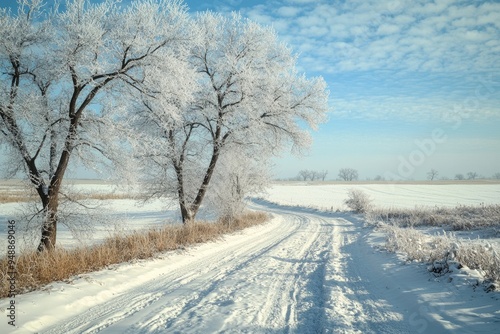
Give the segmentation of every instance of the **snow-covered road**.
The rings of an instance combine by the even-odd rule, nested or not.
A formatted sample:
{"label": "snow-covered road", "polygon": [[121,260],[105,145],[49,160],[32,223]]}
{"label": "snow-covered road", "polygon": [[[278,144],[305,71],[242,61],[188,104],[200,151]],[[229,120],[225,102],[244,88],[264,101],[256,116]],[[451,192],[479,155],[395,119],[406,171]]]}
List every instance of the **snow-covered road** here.
{"label": "snow-covered road", "polygon": [[[84,275],[70,283],[56,283],[46,290],[18,296],[18,332],[23,333],[173,333],[458,333],[491,333],[498,329],[500,316],[498,296],[468,289],[461,290],[449,283],[429,281],[430,275],[424,268],[412,265],[402,265],[395,255],[376,250],[372,246],[377,236],[350,215],[333,214],[261,203],[252,203],[254,208],[271,212],[274,217],[271,222],[227,237],[222,241],[197,246],[185,251],[167,254],[163,258],[118,266],[110,270]],[[5,319],[0,326],[0,333],[11,333]],[[3,310],[8,302],[2,299],[0,306]]]}

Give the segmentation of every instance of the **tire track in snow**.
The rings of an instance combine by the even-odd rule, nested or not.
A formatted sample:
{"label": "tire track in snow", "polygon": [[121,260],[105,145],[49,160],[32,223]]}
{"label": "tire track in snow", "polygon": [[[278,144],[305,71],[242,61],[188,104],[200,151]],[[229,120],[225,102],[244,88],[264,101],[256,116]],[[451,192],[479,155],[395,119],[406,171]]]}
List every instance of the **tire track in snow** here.
{"label": "tire track in snow", "polygon": [[[247,249],[240,250],[237,254],[231,254],[231,258],[226,258],[213,267],[211,271],[215,271],[215,275],[211,277],[204,277],[199,281],[193,282],[192,286],[187,287],[188,283],[183,287],[195,292],[188,297],[182,295],[172,301],[176,306],[174,310],[170,309],[167,311],[163,310],[154,315],[152,319],[143,323],[142,328],[157,328],[163,330],[176,330],[177,319],[189,313],[196,313],[199,309],[201,313],[209,300],[210,295],[226,280],[235,275],[253,262],[269,253],[274,248],[289,238],[293,233],[292,231],[283,237],[276,240],[264,247],[261,245],[252,245]],[[223,291],[225,295],[231,295],[235,290],[234,288]],[[141,328],[132,328],[126,333],[135,333]],[[180,332],[184,332],[181,327]],[[184,326],[183,322],[180,326]]]}
{"label": "tire track in snow", "polygon": [[[208,256],[203,256],[192,263],[181,268],[169,274],[165,274],[158,279],[150,281],[137,288],[125,291],[120,295],[104,303],[94,306],[84,313],[69,319],[63,324],[49,329],[44,333],[97,333],[124,319],[135,316],[139,312],[148,308],[147,313],[160,314],[159,319],[163,309],[163,314],[172,313],[174,318],[180,313],[185,312],[187,308],[179,310],[178,302],[182,305],[188,305],[203,295],[196,291],[188,295],[179,295],[178,291],[191,282],[201,278],[199,285],[201,292],[208,282],[222,280],[221,271],[230,272],[232,266],[238,265],[235,259],[246,258],[251,259],[257,257],[292,235],[297,227],[291,226],[282,221],[273,225],[271,229],[267,228],[263,229],[248,239],[226,248],[222,246],[220,251]],[[148,323],[154,327],[161,328],[160,324]],[[171,295],[178,297],[172,300]],[[170,308],[164,305],[175,305]],[[240,266],[250,260],[245,260]],[[162,304],[163,299],[169,299]],[[167,316],[167,320],[172,318]],[[133,326],[131,328],[139,329]],[[134,333],[140,333],[133,330]]]}
{"label": "tire track in snow", "polygon": [[[290,226],[297,225],[295,232],[277,243],[266,247],[263,251],[240,263],[229,272],[225,272],[219,279],[211,284],[208,292],[201,294],[200,298],[186,306],[176,317],[170,317],[167,326],[161,326],[169,331],[183,333],[188,332],[194,328],[204,328],[206,332],[212,332],[216,329],[225,332],[234,332],[245,331],[245,324],[252,324],[252,328],[247,328],[248,332],[272,329],[288,329],[296,327],[297,321],[296,316],[297,300],[296,296],[299,290],[298,280],[304,276],[296,273],[303,273],[301,261],[316,240],[318,234],[306,228],[311,220],[287,214],[284,218]],[[222,297],[232,307],[224,320],[212,325],[207,325],[207,318],[221,318],[221,314],[224,307],[214,307]],[[253,295],[255,291],[262,291],[258,300],[267,299],[267,304],[260,308],[261,302],[246,304],[236,295]],[[295,259],[296,263],[276,260],[285,251],[284,259]],[[204,319],[191,316],[195,314],[204,314]],[[304,244],[298,253],[296,244]],[[285,279],[289,276],[295,276],[294,280]],[[151,328],[151,322],[144,326]]]}
{"label": "tire track in snow", "polygon": [[[378,289],[373,289],[376,285],[371,281],[375,272],[371,271],[370,260],[368,254],[375,251],[363,241],[363,235],[368,232],[344,219],[339,219],[334,229],[334,237],[332,254],[333,258],[329,265],[327,278],[330,292],[328,316],[332,333],[409,333],[413,332],[404,322],[401,314],[394,312],[392,305],[388,304],[382,292]],[[382,268],[376,268],[378,272]]]}
{"label": "tire track in snow", "polygon": [[[283,264],[279,269],[281,273],[272,283],[268,291],[268,297],[265,304],[257,315],[256,322],[264,325],[265,328],[284,327],[285,333],[289,333],[298,324],[297,310],[300,287],[299,280],[304,278],[304,270],[306,262],[310,260],[311,249],[318,245],[319,225],[310,224],[310,220],[304,217],[291,215],[289,219],[293,219],[298,220],[303,227],[307,226],[315,229],[303,233],[300,237],[295,239],[293,243],[301,245],[298,250],[294,245],[283,245],[282,251],[274,257],[282,260]],[[294,279],[289,280],[288,276],[292,276]],[[294,259],[293,261],[283,259]]]}
{"label": "tire track in snow", "polygon": [[[323,308],[324,302],[324,296],[323,285],[325,272],[324,270],[327,259],[327,250],[331,233],[331,229],[327,225],[315,223],[310,217],[305,216],[307,219],[303,221],[309,228],[305,233],[308,238],[299,252],[295,253],[293,247],[287,248],[287,253],[282,257],[287,258],[295,259],[295,261],[288,269],[288,273],[294,279],[290,280],[280,281],[275,282],[283,287],[283,293],[272,301],[274,305],[274,309],[286,306],[286,311],[284,317],[284,333],[316,333],[321,332],[323,325],[324,312]],[[312,231],[310,226],[314,226]],[[304,215],[300,217],[304,219]]]}

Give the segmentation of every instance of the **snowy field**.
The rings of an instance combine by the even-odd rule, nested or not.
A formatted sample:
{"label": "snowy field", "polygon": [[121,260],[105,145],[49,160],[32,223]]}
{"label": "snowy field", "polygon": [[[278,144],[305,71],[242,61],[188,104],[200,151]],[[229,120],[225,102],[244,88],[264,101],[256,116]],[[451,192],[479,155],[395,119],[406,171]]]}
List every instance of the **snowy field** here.
{"label": "snowy field", "polygon": [[[88,245],[102,240],[116,233],[125,233],[129,231],[140,230],[164,224],[179,224],[181,220],[176,204],[171,201],[156,199],[146,201],[129,198],[101,200],[94,199],[78,201],[92,209],[83,209],[80,205],[72,204],[64,210],[74,213],[79,213],[78,222],[84,215],[86,223],[72,226],[73,234],[68,227],[62,224],[58,224],[57,244],[65,248],[71,248],[84,243]],[[134,196],[138,192],[132,188],[120,187],[108,182],[89,180],[82,181],[70,181],[63,191],[81,196],[92,195],[105,195],[121,197]],[[31,203],[17,203],[0,203],[0,221],[5,222],[13,219],[17,221],[27,212],[33,212]],[[26,227],[22,223],[18,227],[18,248],[35,247],[37,242],[34,238],[39,234],[37,229],[32,233],[26,233]],[[5,181],[0,181],[0,191],[9,191],[18,193],[22,191],[22,186],[19,182]],[[210,213],[201,210],[199,215],[200,219],[211,219]],[[7,224],[0,224],[0,235],[5,235],[7,228]],[[0,249],[5,249],[7,238],[1,238],[0,243]]]}
{"label": "snowy field", "polygon": [[[389,253],[379,248],[384,242],[384,235],[369,228],[358,216],[334,210],[342,209],[350,185],[335,185],[277,184],[270,188],[264,200],[254,199],[248,204],[252,209],[266,211],[274,216],[270,222],[226,237],[222,240],[164,254],[153,260],[122,264],[94,273],[80,275],[66,282],[56,282],[39,291],[16,296],[17,329],[7,325],[8,299],[0,300],[0,310],[4,315],[0,325],[0,333],[304,333],[498,333],[500,322],[500,292],[489,292],[474,286],[475,277],[464,271],[457,271],[450,276],[436,277],[427,270],[425,265],[403,261],[401,255]],[[500,203],[500,184],[440,185],[408,185],[360,184],[354,186],[368,192],[377,206],[400,207],[492,203]],[[172,213],[162,213],[163,205],[160,201],[138,206],[131,200],[109,200],[105,209],[127,228],[162,223],[170,220]],[[16,204],[0,204],[0,220],[15,219]]]}
{"label": "snowy field", "polygon": [[324,210],[343,211],[348,209],[343,203],[350,189],[360,189],[372,198],[374,206],[381,208],[412,208],[426,206],[440,206],[453,207],[461,205],[500,204],[500,182],[492,183],[465,183],[461,184],[441,183],[436,182],[436,184],[384,183],[369,184],[360,183],[311,184],[298,182],[291,182],[287,183],[278,183],[272,186],[263,197],[273,202],[287,205],[312,207]]}

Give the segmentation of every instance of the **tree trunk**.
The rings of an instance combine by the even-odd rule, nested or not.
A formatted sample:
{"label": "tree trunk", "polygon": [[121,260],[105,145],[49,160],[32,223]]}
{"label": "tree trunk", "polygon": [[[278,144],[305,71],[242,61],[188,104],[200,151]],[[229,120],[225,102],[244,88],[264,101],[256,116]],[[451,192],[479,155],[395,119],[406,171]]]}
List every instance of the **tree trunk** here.
{"label": "tree trunk", "polygon": [[59,192],[60,182],[55,182],[55,184],[50,185],[48,190],[45,185],[40,185],[38,190],[42,201],[43,207],[43,211],[45,215],[44,222],[42,226],[41,237],[40,243],[38,247],[38,251],[41,252],[45,250],[50,251],[55,248],[57,231],[57,227],[58,197]]}
{"label": "tree trunk", "polygon": [[[57,228],[57,215],[59,202],[58,197],[63,178],[65,174],[73,147],[74,139],[78,136],[76,136],[79,120],[81,116],[81,111],[74,116],[71,116],[70,127],[64,143],[65,148],[60,157],[53,175],[50,180],[48,189],[44,189],[38,188],[38,192],[42,200],[45,216],[45,220],[42,229],[42,235],[40,243],[38,247],[38,251],[51,250],[55,248]],[[74,106],[71,106],[70,111],[70,115],[74,114]],[[74,95],[73,99],[77,99]],[[52,160],[52,156],[49,158]]]}
{"label": "tree trunk", "polygon": [[42,229],[41,241],[38,247],[38,251],[41,252],[46,250],[50,251],[54,250],[56,242],[57,228],[57,221],[58,199],[50,198],[48,204],[45,209],[45,220]]}
{"label": "tree trunk", "polygon": [[[58,217],[57,217],[59,201],[58,197],[63,178],[68,165],[70,154],[69,148],[62,153],[54,175],[50,180],[50,184],[46,190],[38,190],[39,194],[43,193],[44,196],[40,195],[43,204],[45,216],[45,220],[42,227],[42,234],[40,243],[38,247],[39,252],[46,250],[50,251],[54,249],[56,243],[57,225]],[[65,146],[70,147],[67,141]]]}
{"label": "tree trunk", "polygon": [[199,209],[201,205],[209,185],[212,175],[213,175],[220,151],[217,146],[214,150],[210,163],[205,173],[203,181],[199,189],[198,188],[197,196],[191,204],[186,202],[186,195],[184,189],[184,183],[182,171],[182,167],[178,164],[174,162],[174,168],[176,172],[178,184],[178,189],[179,205],[181,213],[182,220],[184,225],[188,224],[194,220]]}
{"label": "tree trunk", "polygon": [[189,208],[191,212],[191,216],[193,221],[200,207],[208,189],[209,184],[215,170],[216,165],[220,154],[220,149],[218,145],[214,145],[214,147],[212,155],[211,160],[207,169],[202,183],[199,189],[196,197],[192,203]]}
{"label": "tree trunk", "polygon": [[192,211],[185,202],[186,201],[179,201],[181,214],[183,224],[186,225],[193,221],[194,219],[194,215]]}

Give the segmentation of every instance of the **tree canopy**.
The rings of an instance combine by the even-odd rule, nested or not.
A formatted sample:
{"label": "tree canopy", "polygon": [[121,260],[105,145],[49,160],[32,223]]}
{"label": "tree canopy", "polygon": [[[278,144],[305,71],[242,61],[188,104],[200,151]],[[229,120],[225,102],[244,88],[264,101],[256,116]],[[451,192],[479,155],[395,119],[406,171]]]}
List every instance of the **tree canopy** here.
{"label": "tree canopy", "polygon": [[[255,162],[266,168],[268,158],[289,146],[298,153],[310,144],[307,127],[314,129],[324,120],[328,108],[326,84],[322,78],[307,78],[295,68],[296,57],[287,46],[280,42],[271,28],[261,26],[236,14],[225,16],[208,12],[190,18],[185,7],[179,0],[135,1],[126,6],[115,0],[94,4],[87,0],[68,0],[65,5],[45,10],[42,0],[18,0],[18,12],[0,9],[0,144],[10,152],[9,173],[23,173],[41,200],[35,214],[43,231],[39,250],[54,248],[61,186],[70,162],[80,163],[92,168],[105,165],[124,173],[138,174],[140,179],[150,181],[149,194],[177,199],[185,223],[193,220],[209,188],[222,199],[219,187],[228,187],[242,201],[243,192],[260,187],[259,182],[250,182],[254,175],[267,175]],[[233,181],[230,187],[221,180],[224,173]],[[137,157],[143,168],[132,166]]]}

